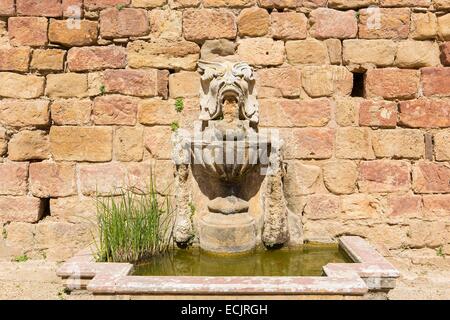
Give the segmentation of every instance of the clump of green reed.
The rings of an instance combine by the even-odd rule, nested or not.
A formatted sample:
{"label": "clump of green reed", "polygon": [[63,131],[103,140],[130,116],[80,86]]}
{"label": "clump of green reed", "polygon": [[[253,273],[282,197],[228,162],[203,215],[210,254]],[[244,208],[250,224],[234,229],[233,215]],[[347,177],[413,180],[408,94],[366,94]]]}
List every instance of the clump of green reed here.
{"label": "clump of green reed", "polygon": [[157,191],[154,176],[152,172],[150,181],[145,190],[139,190],[135,188],[127,188],[119,189],[120,192],[118,196],[112,193],[106,197],[97,197],[97,218],[99,235],[97,248],[98,260],[110,262],[136,262],[168,251],[173,244],[172,236],[173,230],[173,212],[168,195],[160,195]]}

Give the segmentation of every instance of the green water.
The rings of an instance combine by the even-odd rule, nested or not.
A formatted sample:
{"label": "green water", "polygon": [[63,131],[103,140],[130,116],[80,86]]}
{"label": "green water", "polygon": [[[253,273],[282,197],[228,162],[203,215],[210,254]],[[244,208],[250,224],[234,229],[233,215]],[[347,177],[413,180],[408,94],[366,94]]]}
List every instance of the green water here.
{"label": "green water", "polygon": [[319,276],[323,275],[322,267],[328,263],[334,263],[351,262],[349,258],[339,250],[337,245],[311,244],[307,244],[294,249],[287,249],[271,250],[259,249],[251,253],[235,255],[217,255],[204,252],[197,248],[191,248],[187,250],[178,249],[168,254],[156,257],[147,262],[136,265],[134,275],[151,276]]}

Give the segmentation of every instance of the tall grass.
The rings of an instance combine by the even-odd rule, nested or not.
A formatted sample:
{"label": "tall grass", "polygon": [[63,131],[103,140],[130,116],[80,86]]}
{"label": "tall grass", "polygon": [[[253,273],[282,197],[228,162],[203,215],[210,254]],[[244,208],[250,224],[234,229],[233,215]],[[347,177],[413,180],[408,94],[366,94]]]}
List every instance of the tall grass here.
{"label": "tall grass", "polygon": [[118,196],[112,193],[107,197],[97,197],[97,217],[99,235],[97,247],[99,261],[114,262],[136,262],[167,251],[172,247],[173,219],[173,212],[168,194],[164,196],[158,194],[153,173],[151,173],[150,180],[145,190],[139,190],[135,188],[121,188]]}

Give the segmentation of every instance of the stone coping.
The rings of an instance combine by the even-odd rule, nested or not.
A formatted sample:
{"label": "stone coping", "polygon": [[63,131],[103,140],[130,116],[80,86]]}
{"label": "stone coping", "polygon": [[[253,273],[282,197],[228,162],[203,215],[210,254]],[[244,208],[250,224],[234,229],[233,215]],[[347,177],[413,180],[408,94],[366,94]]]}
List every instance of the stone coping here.
{"label": "stone coping", "polygon": [[80,252],[61,266],[57,271],[57,275],[66,280],[66,286],[72,289],[86,289],[94,294],[105,295],[209,295],[346,295],[361,296],[371,291],[387,291],[395,287],[395,279],[399,277],[399,271],[382,256],[365,240],[357,236],[344,236],[339,239],[339,247],[347,253],[354,263],[330,263],[323,267],[325,276],[321,277],[306,276],[266,277],[212,277],[190,276],[132,276],[133,265],[128,263],[98,263],[94,261],[92,249],[88,248]]}

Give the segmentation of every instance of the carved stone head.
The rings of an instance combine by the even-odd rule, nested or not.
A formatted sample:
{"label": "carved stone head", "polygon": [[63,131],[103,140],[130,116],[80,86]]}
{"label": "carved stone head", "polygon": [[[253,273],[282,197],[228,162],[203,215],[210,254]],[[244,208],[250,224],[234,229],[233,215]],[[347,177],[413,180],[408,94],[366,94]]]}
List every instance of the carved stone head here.
{"label": "carved stone head", "polygon": [[199,119],[204,121],[220,119],[223,115],[224,102],[229,101],[234,101],[237,105],[239,109],[239,120],[248,120],[252,123],[257,124],[259,120],[259,106],[256,98],[254,74],[252,69],[248,64],[241,62],[212,62],[200,61],[198,64],[201,75],[200,99],[201,111]]}

